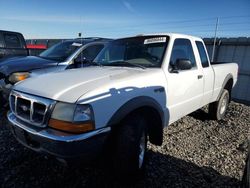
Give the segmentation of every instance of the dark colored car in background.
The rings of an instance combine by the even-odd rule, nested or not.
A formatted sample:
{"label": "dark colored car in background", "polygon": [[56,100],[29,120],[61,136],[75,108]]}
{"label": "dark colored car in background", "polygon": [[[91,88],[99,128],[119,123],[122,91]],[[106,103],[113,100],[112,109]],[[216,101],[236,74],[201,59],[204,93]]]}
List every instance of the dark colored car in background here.
{"label": "dark colored car in background", "polygon": [[26,47],[26,43],[24,38],[22,34],[17,32],[0,30],[0,62],[3,57],[20,56],[26,56],[28,55],[28,51]]}
{"label": "dark colored car in background", "polygon": [[14,84],[25,79],[53,72],[61,71],[67,69],[78,68],[88,66],[105,46],[106,46],[111,39],[101,38],[79,38],[77,39],[66,40],[52,46],[37,56],[14,57],[5,59],[4,61],[0,61],[0,107],[6,105],[9,94],[11,89]]}

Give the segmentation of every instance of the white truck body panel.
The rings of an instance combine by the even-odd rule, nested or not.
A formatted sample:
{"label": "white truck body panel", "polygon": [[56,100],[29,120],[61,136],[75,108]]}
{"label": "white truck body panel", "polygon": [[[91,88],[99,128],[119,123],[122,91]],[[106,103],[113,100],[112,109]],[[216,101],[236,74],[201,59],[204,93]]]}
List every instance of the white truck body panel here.
{"label": "white truck body panel", "polygon": [[229,72],[233,77],[234,78],[233,81],[234,81],[233,86],[235,85],[237,81],[238,69],[238,65],[235,63],[231,63],[229,64],[222,64],[212,65],[214,72],[215,76],[214,87],[214,91],[212,99],[212,101],[216,101],[220,92],[220,91],[222,88],[224,79],[225,79]]}
{"label": "white truck body panel", "polygon": [[[88,68],[68,70],[63,72],[59,72],[30,79],[25,80],[25,82],[19,82],[16,86],[18,90],[27,93],[32,93],[33,95],[40,96],[62,102],[84,104],[91,104],[95,113],[95,118],[96,127],[99,128],[105,125],[118,108],[131,99],[144,93],[145,96],[154,97],[166,112],[166,97],[164,93],[154,93],[152,89],[159,87],[165,87],[166,83],[165,76],[161,69],[148,69],[144,70],[139,68],[103,67],[86,67]],[[42,93],[40,88],[47,88],[42,90]],[[40,84],[37,84],[38,80]]]}

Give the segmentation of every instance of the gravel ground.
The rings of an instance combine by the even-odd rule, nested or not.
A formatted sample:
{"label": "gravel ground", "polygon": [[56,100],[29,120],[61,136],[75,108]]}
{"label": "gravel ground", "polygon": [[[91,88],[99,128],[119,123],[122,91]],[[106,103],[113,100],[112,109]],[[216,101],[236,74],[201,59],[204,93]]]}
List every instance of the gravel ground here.
{"label": "gravel ground", "polygon": [[[131,186],[136,187],[238,187],[242,176],[247,150],[247,138],[250,132],[250,107],[235,102],[231,103],[225,119],[218,122],[209,119],[205,108],[183,118],[165,129],[164,134],[164,144],[160,148],[149,144],[148,158],[146,169],[145,177]],[[6,120],[1,117],[0,124],[0,187],[50,187],[54,186],[59,187],[122,187],[108,172],[98,165],[83,165],[80,167],[66,167],[59,163],[53,158],[42,156],[24,147],[17,142],[6,127]]]}

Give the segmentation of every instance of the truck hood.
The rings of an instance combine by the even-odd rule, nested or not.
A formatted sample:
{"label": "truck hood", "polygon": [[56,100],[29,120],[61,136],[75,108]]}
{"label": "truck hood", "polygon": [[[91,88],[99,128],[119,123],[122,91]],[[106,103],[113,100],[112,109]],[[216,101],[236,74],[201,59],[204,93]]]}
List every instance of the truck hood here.
{"label": "truck hood", "polygon": [[6,75],[6,76],[12,73],[16,72],[31,71],[29,70],[39,69],[51,66],[56,66],[59,62],[52,60],[42,58],[35,56],[23,56],[25,57],[18,56],[20,57],[15,57],[4,59],[0,61],[0,73],[2,73]]}
{"label": "truck hood", "polygon": [[132,76],[145,72],[145,70],[139,68],[113,67],[101,67],[94,66],[78,69],[74,69],[53,73],[39,76],[33,78],[29,78],[24,81],[20,82],[14,86],[14,90],[20,91],[26,93],[51,99],[70,103],[74,103],[83,95],[92,90],[105,85],[113,81],[117,81],[120,79],[125,79]]}

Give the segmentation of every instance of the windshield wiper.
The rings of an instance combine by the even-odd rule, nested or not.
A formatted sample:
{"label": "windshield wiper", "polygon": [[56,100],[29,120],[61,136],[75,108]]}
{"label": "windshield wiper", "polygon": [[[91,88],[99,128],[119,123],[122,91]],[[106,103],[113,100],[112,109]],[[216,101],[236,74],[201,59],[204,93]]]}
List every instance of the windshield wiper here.
{"label": "windshield wiper", "polygon": [[52,60],[47,57],[42,56],[38,55],[37,57],[39,57],[43,59],[46,59],[49,60],[47,59]]}
{"label": "windshield wiper", "polygon": [[65,58],[59,57],[46,57],[38,55],[38,57],[49,60],[58,61],[64,61]]}
{"label": "windshield wiper", "polygon": [[114,65],[120,66],[125,65],[129,66],[138,67],[144,69],[146,69],[146,67],[138,64],[131,63],[127,61],[116,61],[109,63],[104,65],[109,66],[116,66]]}

